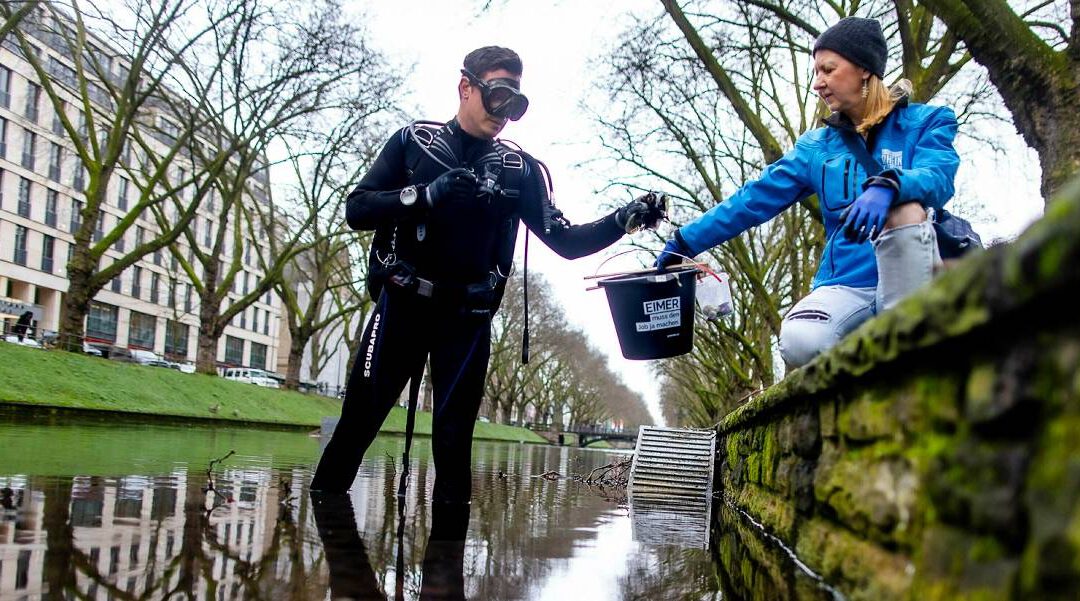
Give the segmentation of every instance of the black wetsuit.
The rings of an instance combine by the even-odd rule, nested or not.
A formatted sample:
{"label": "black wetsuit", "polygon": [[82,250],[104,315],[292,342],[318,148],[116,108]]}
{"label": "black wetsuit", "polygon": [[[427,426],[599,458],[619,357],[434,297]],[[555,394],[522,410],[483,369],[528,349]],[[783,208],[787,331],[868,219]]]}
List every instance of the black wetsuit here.
{"label": "black wetsuit", "polygon": [[[441,200],[431,211],[424,208],[423,187],[448,170],[419,149],[420,141],[403,128],[388,141],[371,168],[347,199],[347,220],[352,229],[377,230],[375,246],[396,257],[395,266],[408,265],[407,283],[394,276],[376,286],[377,304],[366,329],[348,384],[340,421],[320,461],[311,485],[312,489],[343,493],[353,483],[363,455],[410,378],[419,375],[430,355],[433,396],[433,450],[436,472],[434,502],[467,503],[471,496],[471,446],[473,429],[481,402],[490,351],[491,317],[498,306],[504,281],[496,273],[507,274],[519,222],[524,222],[544,243],[565,258],[578,258],[610,246],[624,234],[613,213],[595,222],[572,227],[552,205],[539,164],[525,153],[515,153],[524,161],[514,177],[506,167],[507,148],[466,134],[453,120],[442,128],[424,128],[419,139],[448,166],[472,168],[478,173],[502,167],[498,182],[517,181],[505,194]],[[420,198],[413,207],[400,202],[401,190],[410,184],[420,186]],[[486,296],[469,291],[495,284]],[[434,287],[418,291],[414,277]],[[395,239],[392,251],[384,246],[389,235]]]}

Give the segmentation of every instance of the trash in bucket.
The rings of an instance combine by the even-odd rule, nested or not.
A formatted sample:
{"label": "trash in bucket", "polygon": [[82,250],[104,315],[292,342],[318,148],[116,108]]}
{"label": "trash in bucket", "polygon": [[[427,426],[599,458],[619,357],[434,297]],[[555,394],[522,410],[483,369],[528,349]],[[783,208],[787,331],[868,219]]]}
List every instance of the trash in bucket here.
{"label": "trash in bucket", "polygon": [[696,297],[697,303],[703,317],[707,320],[714,321],[733,313],[733,305],[728,276],[725,272],[709,272],[697,283]]}
{"label": "trash in bucket", "polygon": [[693,340],[695,289],[699,269],[693,265],[662,272],[615,276],[597,281],[598,285],[605,290],[623,356],[628,359],[660,359],[684,354],[692,350]]}

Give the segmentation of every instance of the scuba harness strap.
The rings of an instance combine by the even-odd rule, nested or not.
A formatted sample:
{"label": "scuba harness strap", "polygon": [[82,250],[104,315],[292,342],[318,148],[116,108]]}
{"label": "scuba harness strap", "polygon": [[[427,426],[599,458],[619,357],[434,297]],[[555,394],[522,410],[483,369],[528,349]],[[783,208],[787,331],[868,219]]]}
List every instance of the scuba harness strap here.
{"label": "scuba harness strap", "polygon": [[410,456],[411,446],[415,424],[415,415],[417,410],[420,390],[427,358],[421,364],[419,370],[410,377],[410,383],[405,438],[405,447],[403,455],[403,466],[397,494],[400,501],[404,499],[407,486],[407,482],[410,471]]}

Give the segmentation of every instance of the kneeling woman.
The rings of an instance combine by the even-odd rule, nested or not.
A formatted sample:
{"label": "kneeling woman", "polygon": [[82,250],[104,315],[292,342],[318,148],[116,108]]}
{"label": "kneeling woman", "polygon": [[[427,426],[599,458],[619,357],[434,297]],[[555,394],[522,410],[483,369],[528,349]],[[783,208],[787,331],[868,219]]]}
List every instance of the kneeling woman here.
{"label": "kneeling woman", "polygon": [[934,231],[927,209],[940,209],[952,197],[959,159],[952,145],[958,125],[952,109],[907,102],[906,81],[890,90],[882,83],[888,49],[878,21],[849,16],[825,31],[814,44],[814,90],[833,112],[822,127],[800,136],[792,150],[765,169],[758,180],[749,183],[696,220],[679,229],[656,261],[659,268],[680,262],[679,255],[694,256],[768,220],[804,198],[818,194],[827,239],[811,293],[795,305],[782,322],[780,350],[789,367],[802,366],[880,310],[887,309],[930,279],[939,259]]}

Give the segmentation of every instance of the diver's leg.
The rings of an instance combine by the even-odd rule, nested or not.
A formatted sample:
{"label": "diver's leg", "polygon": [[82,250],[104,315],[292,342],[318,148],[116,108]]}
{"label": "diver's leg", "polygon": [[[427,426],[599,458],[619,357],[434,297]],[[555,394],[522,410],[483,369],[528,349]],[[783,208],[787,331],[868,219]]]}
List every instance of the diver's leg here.
{"label": "diver's leg", "polygon": [[471,498],[471,448],[473,431],[481,402],[490,351],[491,322],[489,317],[459,316],[445,321],[445,329],[433,343],[431,362],[434,399],[433,414],[433,451],[436,474],[433,497],[434,503],[468,503]]}
{"label": "diver's leg", "polygon": [[409,377],[417,371],[426,354],[422,312],[415,297],[406,292],[388,290],[383,293],[367,326],[348,382],[340,420],[322,455],[311,484],[311,489],[329,493],[345,493],[351,486],[365,452],[374,439],[390,410],[400,395]]}

